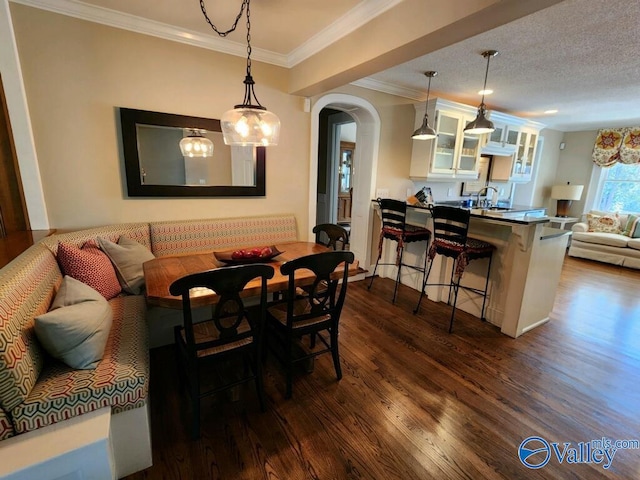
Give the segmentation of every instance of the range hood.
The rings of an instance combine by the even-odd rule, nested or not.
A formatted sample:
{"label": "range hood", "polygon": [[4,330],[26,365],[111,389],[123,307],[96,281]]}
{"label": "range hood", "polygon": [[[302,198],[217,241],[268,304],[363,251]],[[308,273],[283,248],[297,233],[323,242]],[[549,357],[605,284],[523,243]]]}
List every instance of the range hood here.
{"label": "range hood", "polygon": [[516,153],[517,147],[516,145],[507,144],[503,144],[500,142],[488,142],[480,151],[482,155],[491,155],[508,156],[512,156]]}

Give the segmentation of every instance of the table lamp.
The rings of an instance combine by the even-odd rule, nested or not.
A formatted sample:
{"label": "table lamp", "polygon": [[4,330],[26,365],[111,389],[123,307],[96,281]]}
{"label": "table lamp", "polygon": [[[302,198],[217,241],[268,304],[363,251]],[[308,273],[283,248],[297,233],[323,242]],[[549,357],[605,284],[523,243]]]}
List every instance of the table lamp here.
{"label": "table lamp", "polygon": [[582,185],[570,185],[568,181],[566,185],[553,185],[551,193],[551,198],[557,200],[557,217],[568,217],[569,211],[573,200],[580,200],[584,186]]}

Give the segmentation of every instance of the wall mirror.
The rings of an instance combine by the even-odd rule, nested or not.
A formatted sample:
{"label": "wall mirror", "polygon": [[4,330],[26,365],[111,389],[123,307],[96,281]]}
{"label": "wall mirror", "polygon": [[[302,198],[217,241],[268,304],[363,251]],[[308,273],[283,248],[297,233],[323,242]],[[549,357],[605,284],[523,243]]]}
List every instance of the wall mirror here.
{"label": "wall mirror", "polygon": [[[121,127],[128,196],[167,196],[172,197],[195,196],[265,196],[265,147],[241,146],[229,146],[224,144],[219,120],[124,108],[120,108]],[[211,140],[214,144],[213,154],[207,157],[195,157],[183,156],[179,141],[195,132]]]}

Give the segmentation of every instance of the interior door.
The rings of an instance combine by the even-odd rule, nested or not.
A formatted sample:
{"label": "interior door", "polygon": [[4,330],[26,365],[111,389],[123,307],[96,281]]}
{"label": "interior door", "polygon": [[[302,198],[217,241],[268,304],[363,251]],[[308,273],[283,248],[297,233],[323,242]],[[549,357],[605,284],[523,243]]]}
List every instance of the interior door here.
{"label": "interior door", "polygon": [[22,187],[13,140],[1,77],[0,78],[0,237],[10,233],[29,229]]}

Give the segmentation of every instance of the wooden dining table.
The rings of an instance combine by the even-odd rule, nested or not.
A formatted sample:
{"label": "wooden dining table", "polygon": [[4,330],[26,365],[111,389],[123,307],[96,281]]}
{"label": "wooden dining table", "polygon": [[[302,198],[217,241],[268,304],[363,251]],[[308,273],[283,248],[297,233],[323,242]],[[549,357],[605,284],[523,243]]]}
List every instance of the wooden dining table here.
{"label": "wooden dining table", "polygon": [[[227,266],[228,264],[217,259],[213,252],[156,258],[144,263],[143,267],[146,286],[146,298],[148,304],[167,308],[182,309],[182,301],[180,296],[172,296],[169,292],[170,285],[177,279],[190,274],[206,271]],[[288,276],[281,274],[280,267],[283,263],[303,256],[330,251],[327,247],[311,242],[293,242],[274,245],[281,253],[269,261],[264,262],[274,267],[274,277],[267,281],[267,290],[272,293],[286,290],[288,285]],[[206,288],[193,288],[190,293],[192,306],[198,307],[217,303],[218,297],[216,293]],[[259,295],[261,286],[261,279],[254,279],[247,284],[240,296],[247,297]],[[301,270],[296,273],[296,286],[303,286],[311,283],[314,277],[313,272],[306,270]],[[363,272],[356,261],[349,266],[349,276],[353,276]],[[340,266],[336,271],[336,277],[341,275],[342,270]]]}

